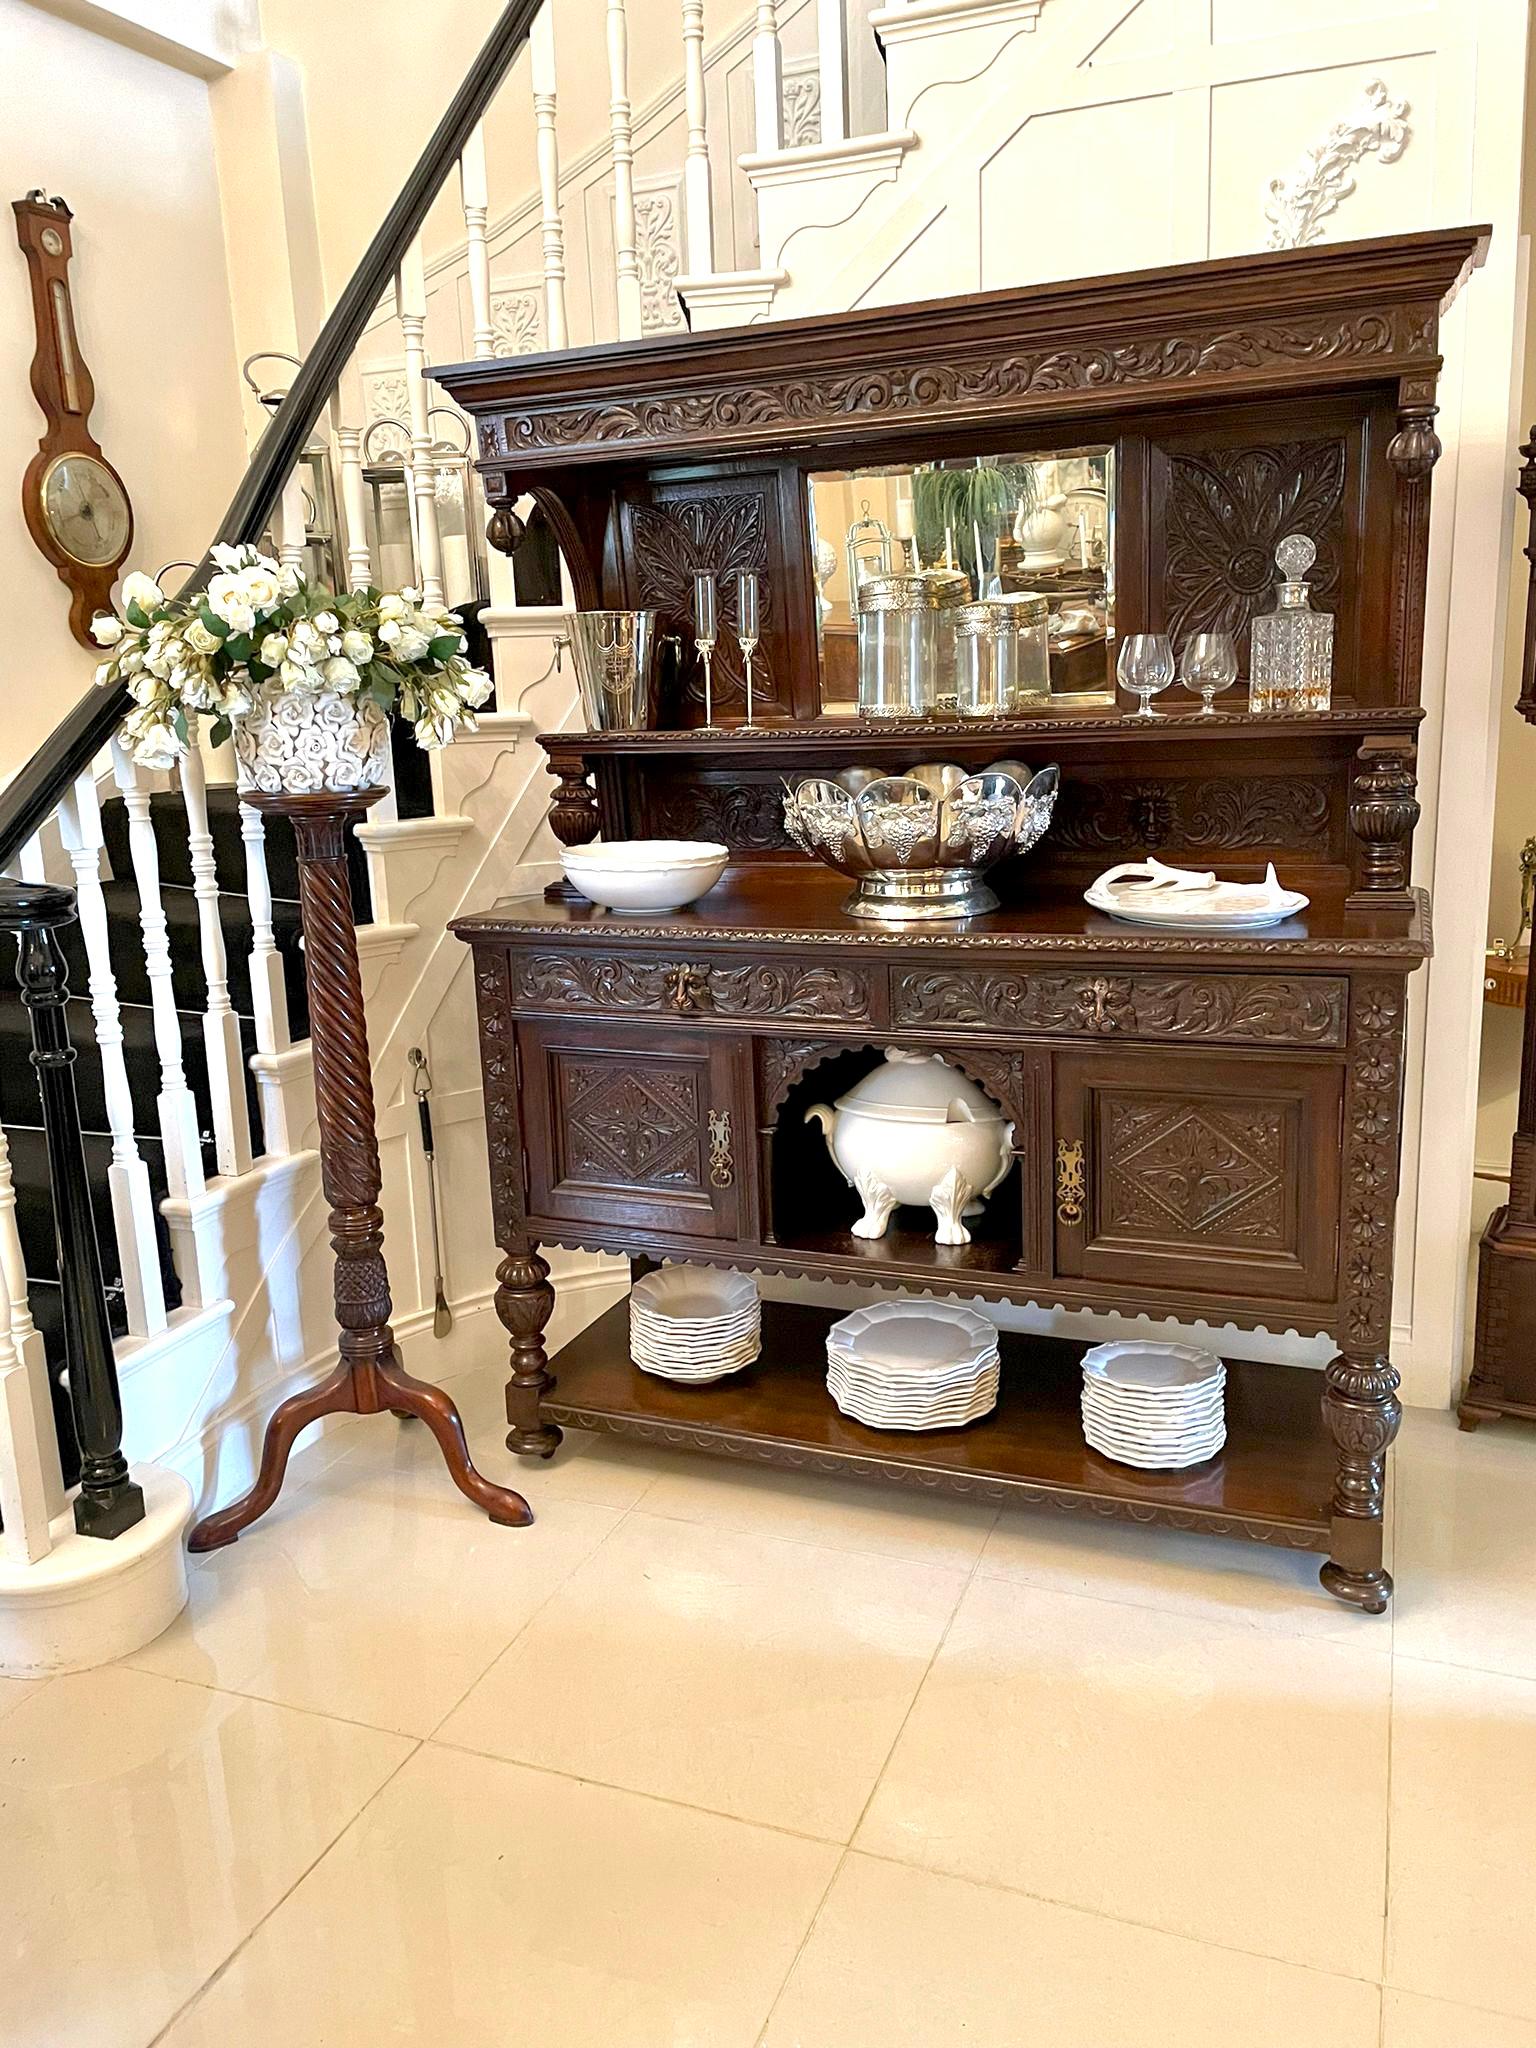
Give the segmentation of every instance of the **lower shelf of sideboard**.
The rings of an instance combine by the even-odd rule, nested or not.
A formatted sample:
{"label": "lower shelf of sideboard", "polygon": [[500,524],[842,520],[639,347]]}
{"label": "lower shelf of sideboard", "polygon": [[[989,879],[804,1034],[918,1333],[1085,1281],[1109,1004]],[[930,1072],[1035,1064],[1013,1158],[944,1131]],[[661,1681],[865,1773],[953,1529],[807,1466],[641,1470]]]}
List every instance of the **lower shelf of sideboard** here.
{"label": "lower shelf of sideboard", "polygon": [[642,1373],[629,1359],[627,1304],[620,1303],[565,1346],[552,1362],[556,1382],[541,1411],[550,1422],[672,1447],[991,1500],[1019,1499],[1079,1511],[1321,1550],[1328,1548],[1328,1512],[1336,1455],[1320,1414],[1321,1374],[1301,1368],[1228,1362],[1226,1447],[1216,1460],[1187,1473],[1148,1473],[1113,1464],[1087,1447],[1079,1427],[1080,1343],[1004,1334],[1001,1396],[994,1414],[962,1430],[915,1434],[871,1430],[840,1415],[825,1386],[825,1334],[835,1315],[812,1307],[764,1303],[762,1357],[747,1371],[701,1388],[679,1385]]}

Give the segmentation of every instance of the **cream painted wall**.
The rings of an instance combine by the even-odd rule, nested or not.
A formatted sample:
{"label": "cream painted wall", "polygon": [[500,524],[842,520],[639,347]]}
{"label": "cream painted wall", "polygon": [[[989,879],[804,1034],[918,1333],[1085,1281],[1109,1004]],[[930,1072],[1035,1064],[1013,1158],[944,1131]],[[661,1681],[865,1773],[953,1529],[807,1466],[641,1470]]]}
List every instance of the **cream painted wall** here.
{"label": "cream painted wall", "polygon": [[[207,86],[203,81],[19,0],[0,0],[0,79],[26,80],[26,90],[8,92],[0,135],[0,165],[8,198],[39,185],[64,196],[74,210],[75,298],[81,344],[97,384],[93,431],[129,486],[138,522],[132,561],[149,567],[202,550],[241,474],[244,451]],[[67,593],[26,532],[16,487],[44,427],[27,382],[34,335],[27,270],[6,219],[7,254],[0,261],[0,353],[6,397],[0,419],[0,575],[15,615],[29,622],[23,657],[5,657],[0,778],[15,772],[91,680],[92,661],[67,632]]]}

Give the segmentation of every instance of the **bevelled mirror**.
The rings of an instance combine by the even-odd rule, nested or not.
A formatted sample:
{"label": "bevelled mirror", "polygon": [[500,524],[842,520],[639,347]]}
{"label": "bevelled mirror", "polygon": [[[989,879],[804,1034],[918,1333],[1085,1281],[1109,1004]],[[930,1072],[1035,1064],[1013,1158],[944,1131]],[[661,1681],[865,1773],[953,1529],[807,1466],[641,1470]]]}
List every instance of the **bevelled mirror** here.
{"label": "bevelled mirror", "polygon": [[[823,716],[854,717],[860,709],[859,615],[884,602],[919,572],[927,572],[945,607],[985,600],[1044,600],[1049,653],[1047,698],[1018,702],[1019,716],[1055,705],[1115,706],[1115,459],[1112,445],[1093,445],[1038,454],[1015,453],[813,474],[808,478],[812,552],[815,566]],[[953,664],[940,655],[932,712],[941,718],[955,715]]]}

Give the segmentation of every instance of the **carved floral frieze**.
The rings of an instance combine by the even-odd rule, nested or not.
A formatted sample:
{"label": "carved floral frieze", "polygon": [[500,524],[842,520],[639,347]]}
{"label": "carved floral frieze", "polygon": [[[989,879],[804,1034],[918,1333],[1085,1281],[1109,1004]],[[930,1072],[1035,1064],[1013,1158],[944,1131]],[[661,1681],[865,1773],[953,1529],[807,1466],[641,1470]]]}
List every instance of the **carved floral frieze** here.
{"label": "carved floral frieze", "polygon": [[857,969],[786,961],[703,965],[585,953],[516,955],[512,968],[516,998],[527,1007],[743,1017],[834,1018],[843,1022],[868,1019],[871,1001],[868,977]]}
{"label": "carved floral frieze", "polygon": [[1345,1037],[1348,983],[1329,977],[1112,976],[1063,973],[990,973],[971,970],[919,970],[895,974],[891,994],[893,1022],[1040,1031],[1274,1044],[1340,1045]]}

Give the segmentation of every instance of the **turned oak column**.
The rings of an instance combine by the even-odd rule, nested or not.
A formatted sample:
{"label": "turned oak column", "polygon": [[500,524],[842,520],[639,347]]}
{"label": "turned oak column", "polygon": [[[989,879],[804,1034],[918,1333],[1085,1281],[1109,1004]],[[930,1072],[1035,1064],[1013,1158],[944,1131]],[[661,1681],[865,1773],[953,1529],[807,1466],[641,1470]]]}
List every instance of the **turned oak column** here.
{"label": "turned oak column", "polygon": [[470,1460],[458,1411],[448,1394],[407,1374],[400,1361],[390,1323],[392,1308],[383,1249],[380,1165],[362,986],[346,858],[347,835],[383,789],[344,794],[248,794],[242,799],[263,812],[289,819],[296,836],[323,1184],[335,1257],[334,1300],[339,1333],[339,1365],[316,1387],[282,1403],[269,1421],[257,1480],[246,1497],[198,1523],[189,1546],[200,1552],[230,1543],[277,1500],[293,1443],[304,1427],[329,1412],[388,1412],[419,1418],[433,1431],[456,1486],[496,1523],[522,1527],[534,1519],[521,1495],[485,1480]]}

